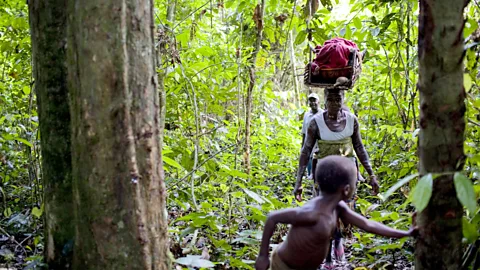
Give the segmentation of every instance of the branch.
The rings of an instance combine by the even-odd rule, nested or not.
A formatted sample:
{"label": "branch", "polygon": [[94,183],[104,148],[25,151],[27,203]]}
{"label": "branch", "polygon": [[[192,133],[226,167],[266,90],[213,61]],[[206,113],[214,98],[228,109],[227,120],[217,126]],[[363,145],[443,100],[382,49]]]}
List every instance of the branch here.
{"label": "branch", "polygon": [[[27,255],[27,252],[23,246],[12,236],[6,232],[0,225],[0,231],[8,237],[10,238],[10,241],[14,242],[17,246],[16,245],[15,252],[19,246],[23,249],[24,254]],[[31,236],[27,238],[27,239],[31,237]],[[24,242],[23,240],[22,243]]]}
{"label": "branch", "polygon": [[174,26],[171,31],[173,32],[177,26],[184,22],[186,20],[192,15],[205,6],[210,3],[210,0],[207,1],[207,2],[198,8],[193,11],[183,19]]}
{"label": "branch", "polygon": [[470,119],[468,119],[468,121],[469,123],[474,125],[478,127],[480,127],[480,123],[478,123]]}
{"label": "branch", "polygon": [[[192,95],[191,97],[187,89],[186,91],[193,104],[194,108],[195,120],[195,126],[196,132],[195,139],[194,144],[195,142],[194,153],[194,159],[193,172],[196,171],[198,162],[199,142],[199,136],[198,136],[200,131],[199,124],[199,118],[198,109],[195,90],[193,84],[190,79],[186,76],[184,67],[180,62],[179,65],[181,69],[183,75],[190,85],[190,86],[192,90]],[[191,194],[195,209],[198,210],[198,206],[196,200],[194,192],[194,178],[192,175],[191,180]]]}
{"label": "branch", "polygon": [[382,46],[386,56],[387,64],[389,71],[389,91],[391,94],[399,111],[400,115],[402,119],[402,122],[404,126],[404,130],[408,124],[405,114],[401,107],[395,94],[393,91],[392,80],[391,68],[389,60],[388,54],[384,46]]}

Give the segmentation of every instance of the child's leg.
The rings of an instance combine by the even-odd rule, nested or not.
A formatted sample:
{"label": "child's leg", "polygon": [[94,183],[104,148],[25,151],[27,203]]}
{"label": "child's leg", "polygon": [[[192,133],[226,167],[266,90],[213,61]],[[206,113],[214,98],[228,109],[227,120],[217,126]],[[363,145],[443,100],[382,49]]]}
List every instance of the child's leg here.
{"label": "child's leg", "polygon": [[333,263],[332,256],[332,245],[334,240],[332,239],[329,241],[330,245],[329,243],[329,248],[326,259],[325,260],[325,264],[327,264],[328,265]]}

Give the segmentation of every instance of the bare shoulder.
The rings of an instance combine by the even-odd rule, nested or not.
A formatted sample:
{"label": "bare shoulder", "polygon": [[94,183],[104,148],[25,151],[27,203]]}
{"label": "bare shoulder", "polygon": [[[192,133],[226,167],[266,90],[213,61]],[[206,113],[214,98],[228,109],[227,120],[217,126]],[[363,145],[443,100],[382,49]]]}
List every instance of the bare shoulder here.
{"label": "bare shoulder", "polygon": [[345,113],[345,116],[349,117],[357,121],[358,120],[356,115],[349,111],[344,111],[346,110],[342,111]]}
{"label": "bare shoulder", "polygon": [[337,206],[337,211],[339,214],[340,215],[345,212],[350,210],[350,209],[346,203],[343,200],[339,202]]}

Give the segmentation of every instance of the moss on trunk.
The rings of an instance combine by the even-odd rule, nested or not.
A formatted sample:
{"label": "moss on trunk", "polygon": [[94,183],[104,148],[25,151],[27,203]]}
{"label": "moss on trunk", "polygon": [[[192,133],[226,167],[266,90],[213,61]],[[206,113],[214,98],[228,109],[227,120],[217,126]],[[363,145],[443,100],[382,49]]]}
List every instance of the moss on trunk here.
{"label": "moss on trunk", "polygon": [[70,135],[70,114],[68,101],[66,54],[66,0],[29,0],[29,14],[32,44],[33,76],[34,76],[40,125],[42,159],[45,218],[45,260],[50,269],[71,269],[74,235],[73,218],[73,208],[72,193]]}

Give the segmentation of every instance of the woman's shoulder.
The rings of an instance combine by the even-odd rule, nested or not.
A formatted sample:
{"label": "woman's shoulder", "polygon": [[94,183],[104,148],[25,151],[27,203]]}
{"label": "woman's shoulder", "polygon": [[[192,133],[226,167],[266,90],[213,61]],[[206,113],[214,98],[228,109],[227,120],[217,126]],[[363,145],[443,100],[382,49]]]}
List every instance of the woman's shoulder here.
{"label": "woman's shoulder", "polygon": [[355,120],[357,119],[356,115],[352,113],[349,111],[344,111],[345,114],[347,118],[350,118]]}

